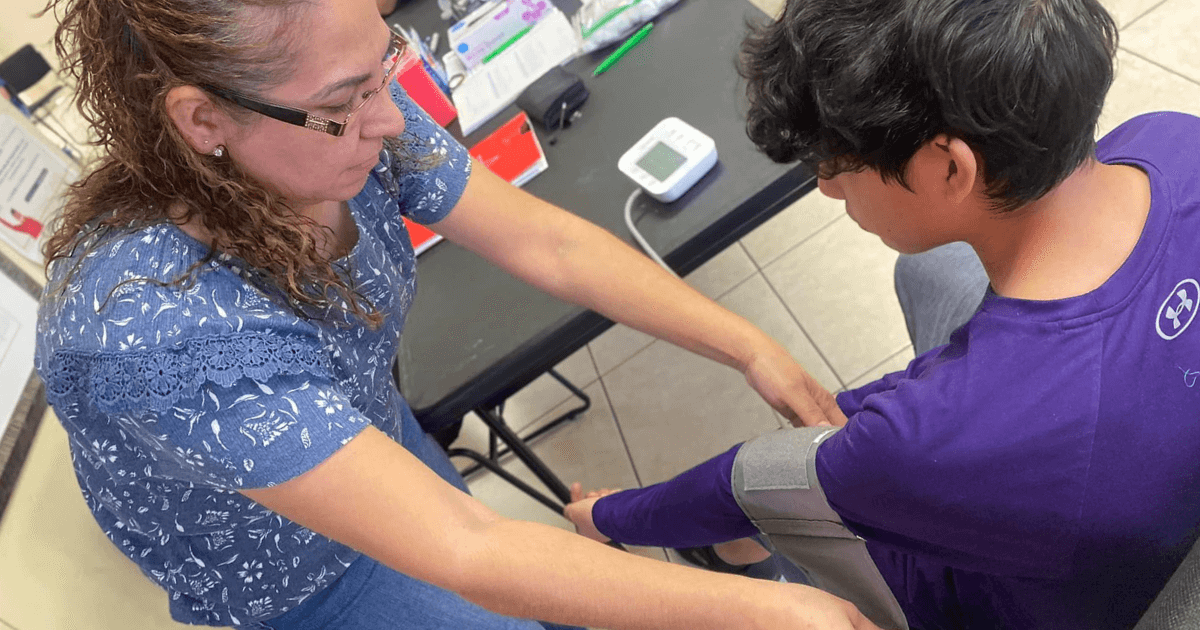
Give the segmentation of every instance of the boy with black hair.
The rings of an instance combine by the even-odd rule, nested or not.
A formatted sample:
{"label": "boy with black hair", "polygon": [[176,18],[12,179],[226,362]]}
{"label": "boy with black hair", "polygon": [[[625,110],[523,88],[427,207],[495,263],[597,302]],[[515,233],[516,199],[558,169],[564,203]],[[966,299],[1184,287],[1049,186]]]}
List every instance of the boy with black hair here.
{"label": "boy with black hair", "polygon": [[[907,369],[838,396],[846,426],[789,429],[749,441],[661,485],[576,501],[567,512],[583,534],[635,544],[693,548],[765,533],[776,546],[810,568],[817,581],[853,601],[876,622],[925,628],[1129,628],[1136,622],[1200,534],[1200,324],[1194,324],[1200,294],[1200,119],[1175,112],[1140,115],[1094,143],[1093,132],[1112,76],[1117,29],[1097,0],[789,0],[781,17],[747,38],[743,68],[751,99],[748,134],[773,160],[806,162],[818,173],[821,192],[844,201],[850,218],[903,254],[897,268],[898,289],[918,355]],[[938,282],[955,274],[968,277],[948,295]],[[971,265],[987,273],[972,282]]]}

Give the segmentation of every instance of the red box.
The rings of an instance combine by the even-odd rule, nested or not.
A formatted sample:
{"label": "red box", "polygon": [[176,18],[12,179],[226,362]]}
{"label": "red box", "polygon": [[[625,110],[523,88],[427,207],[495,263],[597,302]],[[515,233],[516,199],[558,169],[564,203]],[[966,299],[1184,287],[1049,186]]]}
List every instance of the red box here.
{"label": "red box", "polygon": [[457,112],[452,102],[439,88],[427,71],[419,56],[410,47],[401,60],[397,80],[412,100],[428,113],[438,124],[444,127],[456,118]]}

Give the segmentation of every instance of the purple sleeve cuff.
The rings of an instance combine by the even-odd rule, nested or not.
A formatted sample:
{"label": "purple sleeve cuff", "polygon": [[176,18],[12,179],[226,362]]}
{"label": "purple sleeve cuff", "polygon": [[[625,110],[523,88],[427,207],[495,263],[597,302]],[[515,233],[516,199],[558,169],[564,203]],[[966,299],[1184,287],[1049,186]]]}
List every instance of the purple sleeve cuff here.
{"label": "purple sleeve cuff", "polygon": [[594,523],[600,532],[618,542],[637,545],[679,548],[704,546],[756,535],[758,530],[743,512],[733,496],[730,476],[740,444],[726,452],[703,463],[666,482],[639,489],[628,490],[602,498],[595,503],[592,514]]}

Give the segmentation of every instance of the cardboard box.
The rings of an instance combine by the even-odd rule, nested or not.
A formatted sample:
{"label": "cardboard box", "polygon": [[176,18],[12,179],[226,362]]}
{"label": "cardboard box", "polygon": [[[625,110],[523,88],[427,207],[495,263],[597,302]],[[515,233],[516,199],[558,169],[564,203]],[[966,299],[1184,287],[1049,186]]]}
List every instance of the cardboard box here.
{"label": "cardboard box", "polygon": [[455,51],[469,71],[482,63],[487,56],[533,25],[552,9],[549,0],[492,0],[481,7],[447,30],[451,49]]}

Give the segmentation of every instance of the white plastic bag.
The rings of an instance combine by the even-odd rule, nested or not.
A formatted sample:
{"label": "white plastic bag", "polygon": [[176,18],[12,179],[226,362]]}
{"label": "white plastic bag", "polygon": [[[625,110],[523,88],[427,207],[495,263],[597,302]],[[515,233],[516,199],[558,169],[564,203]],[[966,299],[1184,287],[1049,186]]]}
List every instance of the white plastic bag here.
{"label": "white plastic bag", "polygon": [[582,54],[588,53],[625,38],[630,35],[638,28],[678,2],[680,0],[584,0],[579,10],[572,19],[572,23],[580,37]]}

